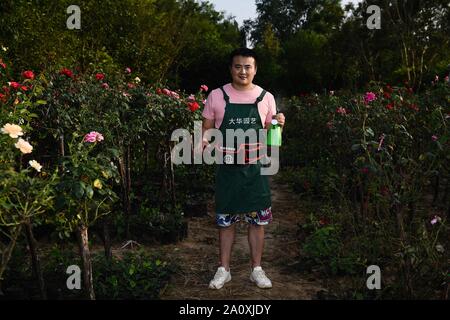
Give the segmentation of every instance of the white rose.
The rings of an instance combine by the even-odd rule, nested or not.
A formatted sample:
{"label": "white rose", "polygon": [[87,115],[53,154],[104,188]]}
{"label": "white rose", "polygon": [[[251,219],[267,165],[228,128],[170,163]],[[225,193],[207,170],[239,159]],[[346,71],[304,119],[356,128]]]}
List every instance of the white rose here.
{"label": "white rose", "polygon": [[33,160],[30,160],[29,162],[30,166],[37,170],[39,172],[41,172],[42,166],[43,165],[40,165],[37,161]]}
{"label": "white rose", "polygon": [[7,134],[12,138],[18,138],[18,137],[23,135],[22,128],[18,125],[7,123],[1,129],[2,133]]}
{"label": "white rose", "polygon": [[33,147],[26,141],[21,138],[20,137],[18,141],[15,145],[16,148],[20,149],[21,152],[25,154],[33,152],[32,151]]}

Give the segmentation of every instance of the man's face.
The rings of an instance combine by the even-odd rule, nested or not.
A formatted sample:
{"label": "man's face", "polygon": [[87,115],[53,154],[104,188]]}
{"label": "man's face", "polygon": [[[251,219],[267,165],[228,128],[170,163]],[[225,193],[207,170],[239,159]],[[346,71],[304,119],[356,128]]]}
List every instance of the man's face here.
{"label": "man's face", "polygon": [[233,59],[232,67],[231,65],[230,70],[233,82],[234,83],[240,86],[247,86],[251,85],[256,74],[257,69],[255,65],[255,61],[253,57],[235,56]]}

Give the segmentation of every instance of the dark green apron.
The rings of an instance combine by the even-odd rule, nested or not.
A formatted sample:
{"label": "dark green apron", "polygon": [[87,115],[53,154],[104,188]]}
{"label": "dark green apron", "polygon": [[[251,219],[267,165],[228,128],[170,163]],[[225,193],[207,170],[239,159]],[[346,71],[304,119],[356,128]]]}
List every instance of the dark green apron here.
{"label": "dark green apron", "polygon": [[[259,160],[246,164],[227,164],[225,160],[223,164],[217,164],[215,191],[216,214],[228,214],[247,213],[264,209],[271,207],[271,194],[267,175],[261,175],[261,162]],[[263,98],[266,92],[265,89],[253,104],[240,104],[230,103],[230,99],[222,87],[224,98],[226,102],[224,118],[219,129],[222,133],[223,137],[223,146],[228,146],[226,143],[226,129],[241,129],[245,131],[249,129],[255,129],[257,133],[263,128],[258,110],[258,104]],[[235,140],[233,146],[237,151],[243,146],[237,146]],[[227,156],[224,152],[224,157]]]}

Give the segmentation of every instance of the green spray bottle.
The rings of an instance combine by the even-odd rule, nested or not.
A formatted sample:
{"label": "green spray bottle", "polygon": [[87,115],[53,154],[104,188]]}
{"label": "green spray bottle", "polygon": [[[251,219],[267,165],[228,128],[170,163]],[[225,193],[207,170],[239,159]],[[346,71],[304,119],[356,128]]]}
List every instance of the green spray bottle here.
{"label": "green spray bottle", "polygon": [[270,128],[269,129],[267,135],[267,145],[274,146],[281,146],[282,142],[282,134],[281,125],[279,125],[277,120],[276,119],[272,119]]}

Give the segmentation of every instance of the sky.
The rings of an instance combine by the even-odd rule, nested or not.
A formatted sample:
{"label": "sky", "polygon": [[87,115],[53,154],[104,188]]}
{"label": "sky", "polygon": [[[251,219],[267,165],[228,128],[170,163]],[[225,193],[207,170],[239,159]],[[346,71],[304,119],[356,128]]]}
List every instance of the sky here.
{"label": "sky", "polygon": [[[247,19],[252,19],[256,17],[256,9],[255,0],[208,0],[208,2],[212,3],[217,11],[225,11],[225,17],[232,15],[236,17],[236,21],[238,22],[239,26],[242,26],[243,21]],[[343,0],[342,3],[345,4],[350,2],[357,3],[362,1],[354,0]]]}

